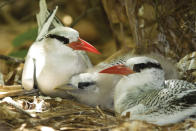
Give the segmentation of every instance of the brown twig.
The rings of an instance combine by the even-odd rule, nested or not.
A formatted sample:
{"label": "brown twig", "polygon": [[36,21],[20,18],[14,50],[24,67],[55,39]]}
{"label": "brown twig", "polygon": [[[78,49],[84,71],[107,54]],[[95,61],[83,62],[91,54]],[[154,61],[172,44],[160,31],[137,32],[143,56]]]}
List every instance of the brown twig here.
{"label": "brown twig", "polygon": [[73,20],[73,22],[70,26],[70,27],[74,27],[78,22],[88,14],[95,11],[100,9],[100,7],[95,7],[88,9],[84,11],[81,15],[76,18],[74,22]]}

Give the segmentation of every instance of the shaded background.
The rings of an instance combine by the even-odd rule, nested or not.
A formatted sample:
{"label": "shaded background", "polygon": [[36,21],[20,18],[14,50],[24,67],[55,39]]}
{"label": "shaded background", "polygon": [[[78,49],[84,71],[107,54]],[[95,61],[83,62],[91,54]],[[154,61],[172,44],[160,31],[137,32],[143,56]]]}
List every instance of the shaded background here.
{"label": "shaded background", "polygon": [[[103,55],[96,55],[88,53],[94,65],[103,60],[114,53],[120,51],[124,51],[136,54],[142,54],[155,52],[179,62],[178,66],[182,72],[183,79],[196,83],[196,50],[196,0],[47,0],[48,8],[52,10],[57,4],[59,8],[57,15],[63,22],[66,26],[70,26],[79,31],[81,37],[95,46]],[[18,96],[12,97],[15,101],[20,102],[24,110],[33,110],[36,106],[36,104],[44,100],[43,106],[44,112],[37,114],[39,118],[31,118],[18,111],[10,105],[5,103],[0,103],[0,130],[42,130],[41,128],[47,126],[51,129],[73,130],[107,130],[113,128],[113,130],[161,130],[186,130],[196,128],[196,123],[192,120],[187,120],[184,122],[162,127],[157,126],[140,121],[133,121],[125,123],[123,118],[116,117],[112,111],[103,111],[97,107],[95,108],[84,105],[65,99],[58,101],[55,99],[49,99],[41,97],[37,97],[21,94],[25,92],[21,87],[20,83],[24,59],[16,59],[4,56],[2,55],[6,55],[24,58],[30,46],[36,38],[37,32],[37,25],[35,16],[39,11],[38,0],[0,0],[0,55],[0,71],[0,85],[6,84],[0,88],[0,98],[7,96]]]}
{"label": "shaded background", "polygon": [[[57,4],[59,6],[59,10],[56,15],[61,19],[66,26],[71,26],[80,32],[80,37],[84,39],[97,47],[102,53],[102,55],[89,54],[92,58],[94,64],[102,60],[111,54],[116,51],[115,43],[112,38],[112,34],[107,17],[104,11],[102,6],[101,1],[97,0],[90,1],[86,0],[72,0],[74,1],[66,0],[47,0],[48,8],[52,10]],[[37,25],[35,16],[39,11],[38,0],[29,1],[25,0],[1,0],[0,3],[0,46],[0,54],[9,55],[20,57],[24,57],[29,47],[32,43],[36,36],[37,30]]]}
{"label": "shaded background", "polygon": [[[173,59],[178,60],[189,53],[196,50],[196,24],[195,20],[196,8],[196,2],[193,0],[184,0],[180,1],[176,0],[139,0],[137,1],[131,0],[72,0],[47,0],[48,8],[52,9],[57,5],[59,6],[59,10],[56,15],[61,19],[66,26],[70,26],[79,31],[81,37],[89,42],[102,52],[102,55],[89,54],[93,63],[95,64],[102,60],[103,60],[118,50],[124,48],[134,49],[136,53],[157,52]],[[29,47],[32,43],[36,36],[37,27],[35,15],[39,12],[38,0],[29,1],[25,0],[0,0],[0,54],[16,56],[17,57],[24,57]]]}

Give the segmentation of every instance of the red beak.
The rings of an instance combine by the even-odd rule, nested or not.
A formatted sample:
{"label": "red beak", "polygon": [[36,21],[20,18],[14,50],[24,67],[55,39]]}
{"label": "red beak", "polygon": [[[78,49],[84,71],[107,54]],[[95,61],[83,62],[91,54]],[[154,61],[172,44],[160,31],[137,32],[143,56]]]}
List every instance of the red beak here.
{"label": "red beak", "polygon": [[122,65],[116,65],[103,70],[98,73],[102,73],[115,74],[125,75],[128,75],[133,73],[135,72],[128,67],[125,67],[127,66],[120,64]]}
{"label": "red beak", "polygon": [[67,45],[70,47],[75,50],[82,50],[90,52],[97,54],[101,54],[96,48],[87,42],[80,38],[78,38],[79,42],[73,42]]}

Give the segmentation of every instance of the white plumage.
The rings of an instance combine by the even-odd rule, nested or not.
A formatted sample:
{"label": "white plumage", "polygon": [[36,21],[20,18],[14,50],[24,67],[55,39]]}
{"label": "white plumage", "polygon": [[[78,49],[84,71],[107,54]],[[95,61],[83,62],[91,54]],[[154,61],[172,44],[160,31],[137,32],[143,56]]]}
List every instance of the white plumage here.
{"label": "white plumage", "polygon": [[[38,35],[36,41],[33,43],[28,52],[25,63],[22,78],[22,84],[25,89],[29,90],[33,89],[34,85],[37,85],[41,92],[47,95],[54,96],[63,97],[67,97],[67,93],[55,89],[56,87],[64,84],[68,82],[68,81],[72,75],[80,73],[93,66],[92,65],[88,57],[84,51],[74,50],[73,46],[69,47],[68,45],[71,43],[77,44],[79,40],[88,44],[88,43],[84,41],[79,38],[79,33],[75,30],[71,28],[63,26],[60,22],[55,16],[57,8],[50,13],[47,9],[45,0],[40,0],[40,12],[37,16],[38,26]],[[94,47],[90,46],[94,51]]]}
{"label": "white plumage", "polygon": [[[68,87],[67,89],[67,85],[60,87],[62,89],[66,91],[68,89],[68,93],[75,97],[79,101],[86,104],[94,106],[99,105],[104,108],[109,108],[113,110],[114,108],[113,106],[114,88],[118,82],[122,77],[121,75],[106,74],[98,73],[102,70],[115,65],[120,64],[125,64],[127,60],[135,56],[131,55],[131,51],[127,52],[124,52],[120,50],[120,51],[114,54],[107,59],[101,62],[97,65],[92,68],[90,68],[84,73],[74,75],[70,80],[69,84],[69,88]],[[175,78],[176,76],[176,69],[171,62],[162,56],[154,53],[155,54],[149,54],[148,56],[159,59],[164,65],[164,69],[167,69],[165,77],[171,77]],[[81,89],[78,84],[83,84]],[[173,72],[172,76],[168,75]],[[69,90],[72,88],[73,88],[73,90]]]}

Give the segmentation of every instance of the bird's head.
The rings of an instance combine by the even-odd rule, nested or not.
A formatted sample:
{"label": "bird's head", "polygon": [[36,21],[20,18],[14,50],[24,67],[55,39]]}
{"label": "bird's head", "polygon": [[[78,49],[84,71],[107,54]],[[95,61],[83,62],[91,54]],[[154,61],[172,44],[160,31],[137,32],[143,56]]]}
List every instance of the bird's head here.
{"label": "bird's head", "polygon": [[[99,92],[100,90],[96,84],[97,84],[96,79],[96,75],[89,73],[84,73],[80,74],[73,76],[72,77],[69,82],[69,83],[64,86],[58,87],[55,89],[65,91],[69,94],[76,98],[80,101],[87,104],[92,105],[96,104],[96,102],[98,98]],[[98,72],[97,74],[99,74]]]}
{"label": "bird's head", "polygon": [[84,92],[88,93],[92,92],[91,93],[95,92],[99,90],[97,87],[96,83],[97,79],[97,76],[95,72],[95,74],[93,73],[81,73],[81,74],[73,76],[70,80],[69,84],[73,86],[72,87],[80,92]]}
{"label": "bird's head", "polygon": [[96,84],[97,79],[97,75],[95,73],[95,75],[91,73],[82,73],[80,74],[79,74],[72,76],[68,84],[67,82],[66,84],[59,87],[56,87],[57,90],[61,90],[68,91],[71,93],[75,94],[74,96],[80,96],[76,94],[81,94],[95,93],[99,90]]}
{"label": "bird's head", "polygon": [[[80,101],[89,105],[95,106],[96,105],[101,105],[102,107],[111,108],[113,103],[113,89],[111,89],[115,86],[111,85],[116,82],[113,82],[114,78],[110,75],[101,74],[97,72],[89,73],[83,73],[76,75],[72,76],[72,77],[67,85],[59,88],[56,88],[67,92],[69,92],[68,93]],[[109,83],[107,86],[104,84]]]}
{"label": "bird's head", "polygon": [[154,59],[148,57],[142,56],[140,57],[134,57],[127,60],[125,64],[115,65],[106,69],[105,69],[99,72],[102,73],[117,74],[124,75],[128,75],[130,74],[142,72],[146,70],[157,69],[162,70],[162,68],[159,62]]}
{"label": "bird's head", "polygon": [[[42,15],[41,13],[37,15],[38,21],[38,26],[41,26],[39,30],[39,33],[36,39],[36,41],[40,41],[46,38],[52,39],[55,40],[53,39],[60,41],[57,43],[61,43],[69,47],[70,47],[75,50],[82,50],[98,54],[100,54],[100,52],[93,46],[87,42],[83,40],[79,37],[79,33],[75,30],[69,27],[65,27],[57,21],[57,19],[55,16],[58,9],[58,7],[56,7],[53,11],[49,13],[48,17],[43,21],[45,21],[42,25],[42,26],[40,25],[41,21],[40,20]],[[40,8],[42,8],[41,4],[42,5],[46,7],[42,7],[47,9],[45,1],[40,1]],[[47,13],[47,11],[45,12],[41,12],[43,13]]]}
{"label": "bird's head", "polygon": [[58,27],[57,27],[48,32],[48,34],[46,36],[47,39],[51,39],[59,41],[60,43],[73,49],[74,50],[81,50],[90,52],[98,54],[100,54],[100,52],[93,46],[79,37],[79,35],[78,31],[75,30],[69,27],[66,27],[60,26]]}

